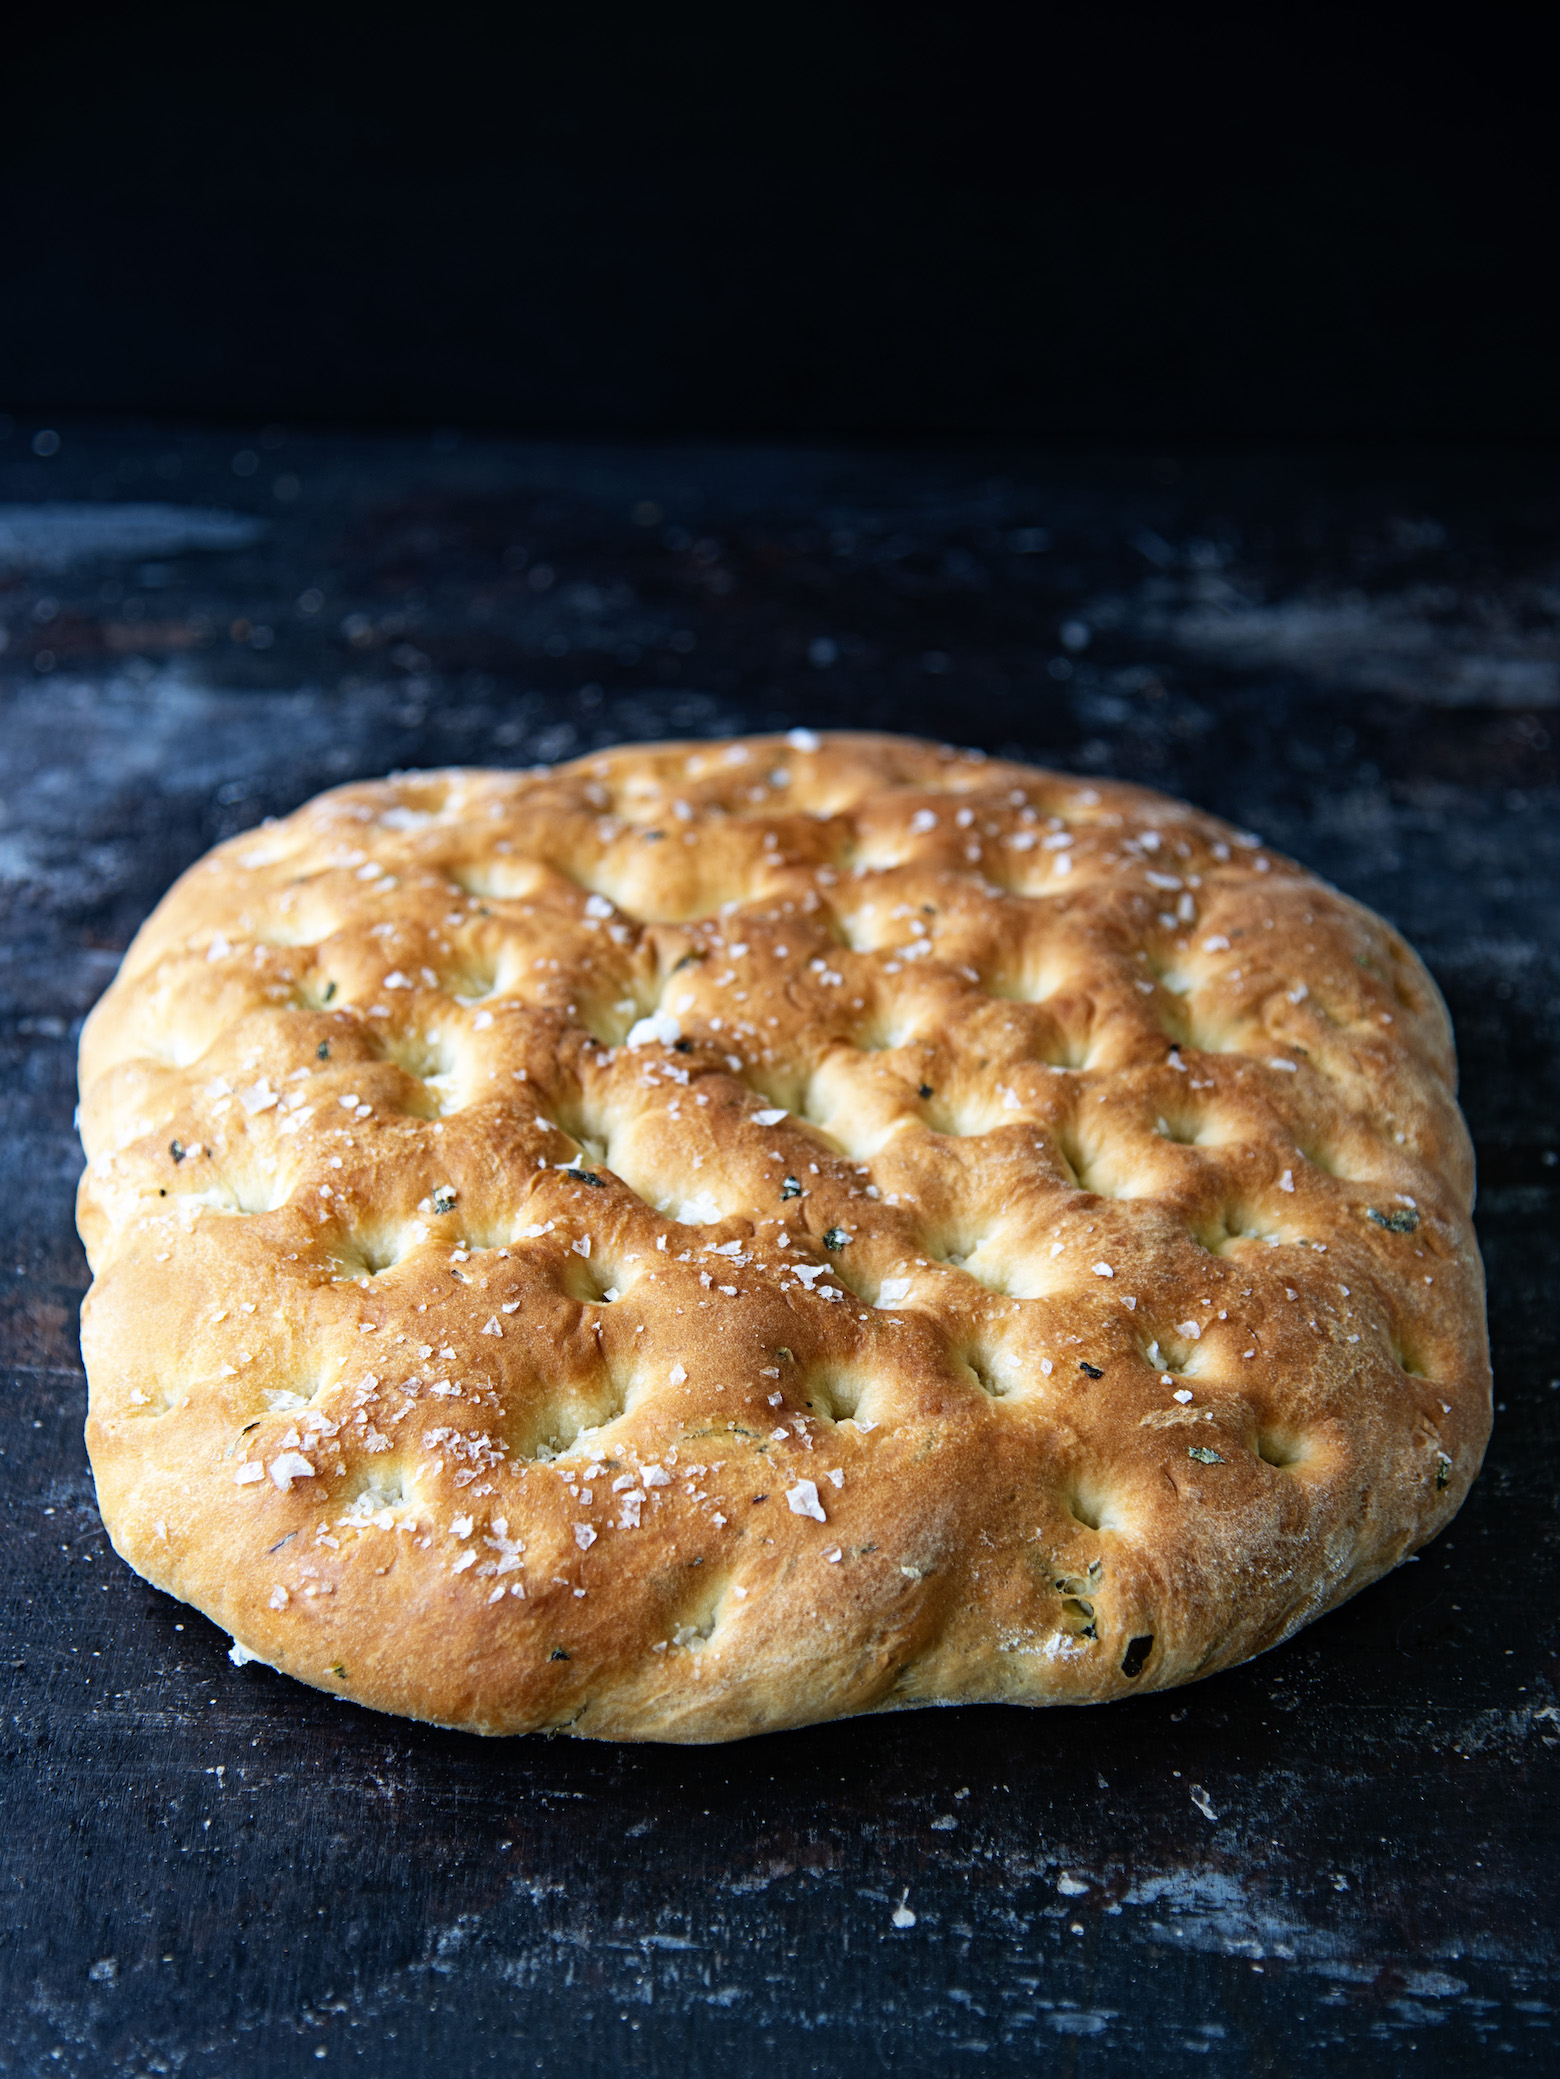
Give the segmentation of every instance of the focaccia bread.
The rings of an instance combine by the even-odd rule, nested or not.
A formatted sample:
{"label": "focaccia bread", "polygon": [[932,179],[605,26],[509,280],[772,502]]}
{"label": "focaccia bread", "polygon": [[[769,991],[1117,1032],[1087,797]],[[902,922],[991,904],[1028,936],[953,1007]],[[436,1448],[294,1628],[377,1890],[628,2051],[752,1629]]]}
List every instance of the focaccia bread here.
{"label": "focaccia bread", "polygon": [[866,1711],[971,1700],[1088,1703],[1189,1681],[1269,1647],[1382,1574],[1444,1527],[1476,1474],[1491,1420],[1483,1292],[1448,1016],[1425,969],[1387,924],[1244,834],[1157,794],[893,738],[790,736],[623,748],[548,770],[424,772],[341,788],[218,849],[183,876],[141,931],[81,1041],[88,1443],[106,1527],[130,1565],[234,1633],[236,1651],[369,1706],[474,1730],[710,1741]]}

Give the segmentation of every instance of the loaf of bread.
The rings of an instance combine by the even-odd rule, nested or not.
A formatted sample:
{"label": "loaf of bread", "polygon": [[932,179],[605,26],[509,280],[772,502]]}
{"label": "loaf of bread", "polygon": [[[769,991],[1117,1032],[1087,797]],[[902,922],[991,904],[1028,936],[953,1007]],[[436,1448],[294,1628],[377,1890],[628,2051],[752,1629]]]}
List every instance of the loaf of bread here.
{"label": "loaf of bread", "polygon": [[445,770],[344,787],[220,847],[183,877],[143,928],[81,1042],[89,1446],[106,1528],[131,1566],[233,1632],[236,1652],[376,1708],[474,1730],[706,1742],[868,1711],[961,1701],[1092,1703],[1187,1681],[1259,1653],[1378,1577],[1444,1527],[1477,1471],[1491,1419],[1482,1276],[1470,1222],[1472,1168],[1446,1011],[1419,960],[1383,921],[1244,834],[1163,796],[883,736],[781,737],[623,748],[537,772]]}

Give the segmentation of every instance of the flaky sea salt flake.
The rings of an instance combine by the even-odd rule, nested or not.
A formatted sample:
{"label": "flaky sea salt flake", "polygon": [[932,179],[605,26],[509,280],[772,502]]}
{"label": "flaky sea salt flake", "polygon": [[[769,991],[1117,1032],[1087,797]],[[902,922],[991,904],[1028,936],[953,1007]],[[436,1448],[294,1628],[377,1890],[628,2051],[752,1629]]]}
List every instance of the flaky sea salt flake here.
{"label": "flaky sea salt flake", "polygon": [[821,1523],[828,1521],[819,1498],[816,1484],[809,1479],[801,1479],[787,1491],[786,1499],[791,1512],[801,1516],[809,1517]]}

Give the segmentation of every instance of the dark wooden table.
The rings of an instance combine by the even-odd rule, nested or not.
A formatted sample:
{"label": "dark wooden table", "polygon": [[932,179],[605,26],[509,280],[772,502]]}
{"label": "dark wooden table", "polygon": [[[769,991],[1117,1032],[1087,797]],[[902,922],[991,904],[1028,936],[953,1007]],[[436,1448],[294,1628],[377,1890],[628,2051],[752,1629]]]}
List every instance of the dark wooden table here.
{"label": "dark wooden table", "polygon": [[[1509,455],[1130,460],[652,449],[75,426],[0,425],[0,842],[5,1545],[0,2073],[276,2079],[345,2067],[369,2073],[1232,2073],[1557,2069],[1556,1650],[1560,1120],[1560,503],[1552,470]],[[1479,1159],[1499,1414],[1488,1466],[1457,1523],[1418,1560],[1268,1658],[1191,1690],[1073,1714],[981,1708],[860,1721],[709,1751],[473,1740],[372,1716],[228,1659],[226,1637],[131,1576],[106,1546],[83,1453],[73,1069],[79,1022],[167,881],[212,842],[343,778],[416,763],[549,761],[610,740],[801,723],[895,726],[1163,786],[1240,820],[1389,914],[1423,951],[1453,1006]]]}

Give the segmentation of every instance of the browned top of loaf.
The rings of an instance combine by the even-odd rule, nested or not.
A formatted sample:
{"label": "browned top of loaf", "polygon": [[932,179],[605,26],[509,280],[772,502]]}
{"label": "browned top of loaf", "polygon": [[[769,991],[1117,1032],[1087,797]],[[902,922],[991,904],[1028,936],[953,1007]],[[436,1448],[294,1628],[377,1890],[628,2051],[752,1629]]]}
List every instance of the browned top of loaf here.
{"label": "browned top of loaf", "polygon": [[1383,921],[1229,827],[1166,798],[891,737],[790,737],[624,748],[551,770],[426,772],[343,788],[219,848],[180,880],[141,932],[82,1039],[89,1442],[106,1524],[124,1557],[280,1669],[379,1707],[488,1731],[565,1726],[600,1736],[711,1739],[865,1710],[951,1700],[1088,1701],[1189,1679],[1268,1646],[1392,1565],[1446,1523],[1477,1468],[1490,1420],[1481,1274],[1469,1222],[1472,1173],[1445,1010],[1419,961]]}

